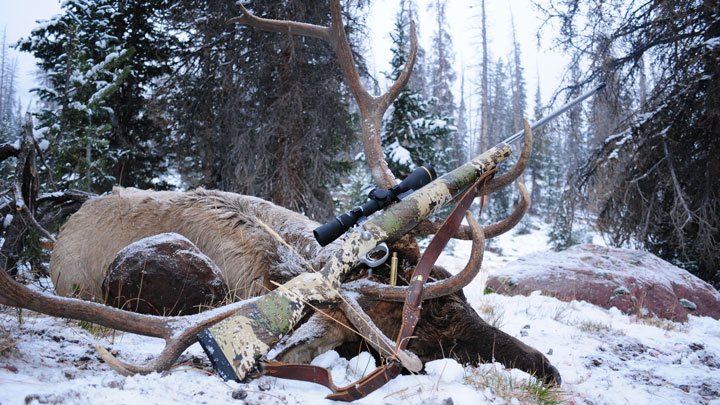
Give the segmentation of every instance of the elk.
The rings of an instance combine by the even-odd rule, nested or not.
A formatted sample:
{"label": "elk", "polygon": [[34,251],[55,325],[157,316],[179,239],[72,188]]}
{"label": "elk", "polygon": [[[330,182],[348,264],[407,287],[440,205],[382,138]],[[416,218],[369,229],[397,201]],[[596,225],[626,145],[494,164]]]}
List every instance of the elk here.
{"label": "elk", "polygon": [[[311,233],[319,224],[301,215],[257,198],[231,193],[198,189],[190,192],[161,192],[116,188],[112,194],[90,200],[64,225],[53,250],[50,263],[50,276],[59,295],[78,295],[84,299],[102,301],[107,294],[101,287],[109,265],[120,250],[131,243],[152,235],[169,232],[179,233],[194,242],[222,271],[232,296],[246,299],[260,295],[277,284],[282,284],[308,269],[298,263],[304,260],[314,268],[320,268],[338,246],[337,242],[320,249]],[[426,294],[439,297],[426,301],[417,337],[408,348],[425,362],[435,359],[446,353],[466,363],[477,363],[479,359],[489,360],[493,358],[551,380],[559,379],[558,374],[543,355],[480,319],[459,291],[446,295],[431,288]],[[292,342],[284,349],[280,357],[286,362],[307,363],[318,354],[346,343],[358,341],[358,336],[342,325],[351,325],[341,311],[331,311],[332,320],[324,316],[317,316],[311,322],[318,335],[315,339]],[[398,301],[404,299],[404,295],[382,290],[380,285],[357,282],[348,284],[348,288],[361,293],[360,305],[384,334],[390,336],[396,334],[402,307]],[[485,237],[492,237],[512,226],[527,207],[527,196],[522,188],[523,198],[512,219],[485,230]],[[450,274],[439,268],[435,268],[435,279],[446,279]],[[378,283],[384,273],[376,270],[374,280]]]}
{"label": "elk", "polygon": [[[156,359],[145,365],[124,364],[98,345],[99,350],[110,366],[122,373],[145,373],[167,369],[201,332],[231,317],[249,313],[257,301],[243,300],[195,315],[172,317],[141,315],[103,305],[100,301],[103,294],[99,284],[109,263],[120,249],[131,242],[162,232],[178,232],[191,240],[225,272],[230,288],[243,298],[266,294],[267,288],[291,301],[298,290],[318,300],[333,303],[332,315],[360,330],[372,346],[385,355],[397,359],[409,370],[418,370],[417,361],[437,357],[438,347],[453,349],[451,341],[463,336],[484,337],[486,341],[465,347],[458,356],[467,361],[499,359],[509,366],[517,366],[550,381],[561,382],[558,372],[541,353],[482,321],[462,297],[461,289],[471,281],[480,269],[485,238],[496,236],[515,225],[527,210],[527,193],[519,182],[522,200],[510,218],[482,229],[471,215],[466,215],[469,225],[461,227],[453,236],[473,240],[473,249],[469,263],[460,273],[451,277],[440,269],[433,272],[438,281],[428,284],[425,290],[426,309],[418,331],[424,331],[406,350],[393,348],[386,335],[394,333],[407,287],[391,287],[373,279],[344,284],[351,276],[352,262],[341,246],[355,242],[361,256],[382,240],[409,243],[408,258],[417,260],[413,235],[435,233],[440,227],[440,221],[431,218],[416,224],[433,213],[434,207],[425,207],[418,217],[390,233],[374,232],[367,238],[352,233],[344,241],[321,248],[314,243],[310,232],[317,224],[302,216],[253,197],[201,190],[185,193],[117,189],[112,195],[91,200],[61,229],[51,260],[51,275],[59,294],[68,295],[79,290],[81,300],[42,294],[15,283],[4,271],[0,277],[0,304],[22,307],[52,315],[89,321],[112,328],[166,339],[166,347]],[[382,116],[409,79],[417,52],[415,29],[411,26],[411,47],[406,66],[397,80],[384,95],[373,98],[361,83],[344,30],[339,0],[331,0],[332,25],[325,27],[297,22],[269,20],[256,17],[238,3],[242,15],[232,20],[262,30],[317,37],[326,40],[334,49],[360,110],[365,154],[373,178],[380,188],[389,189],[397,183],[384,160],[380,143]],[[508,157],[512,148],[503,143],[465,165],[460,172],[443,176],[443,203],[476,186],[464,181],[487,170]],[[283,348],[281,355],[296,360],[306,360],[318,351],[358,337],[346,335],[317,312],[306,323],[323,323],[331,340],[296,341]],[[522,174],[531,150],[531,130],[525,122],[525,142],[517,164],[505,174],[489,181],[480,193],[486,195],[509,185]],[[263,222],[302,255],[304,260],[284,261],[283,246],[256,225]],[[32,220],[31,212],[23,202],[22,187],[27,176],[19,170],[16,180],[16,207],[21,214]],[[298,322],[306,312],[304,302],[293,301],[298,310],[292,322]],[[324,281],[335,288],[328,292],[306,285]],[[437,325],[440,320],[453,321],[461,318],[468,322],[460,328],[457,323]],[[249,362],[241,365],[246,371],[257,359],[249,355]],[[347,291],[359,294],[359,299],[352,298]],[[34,227],[41,228],[39,223],[28,220]],[[34,142],[30,135],[23,145]],[[257,245],[255,237],[265,241]]]}

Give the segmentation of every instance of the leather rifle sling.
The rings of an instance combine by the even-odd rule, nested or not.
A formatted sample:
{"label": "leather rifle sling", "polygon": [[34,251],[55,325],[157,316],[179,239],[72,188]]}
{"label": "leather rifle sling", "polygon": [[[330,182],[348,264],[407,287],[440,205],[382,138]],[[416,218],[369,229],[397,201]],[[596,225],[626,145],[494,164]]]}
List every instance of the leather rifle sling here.
{"label": "leather rifle sling", "polygon": [[[464,214],[469,208],[478,193],[478,187],[484,188],[485,184],[496,173],[496,168],[492,168],[484,173],[464,194],[452,212],[446,219],[427,247],[413,273],[403,309],[403,316],[401,329],[396,342],[396,350],[404,350],[408,343],[418,322],[422,305],[422,300],[424,285],[434,264],[451,237],[460,226]],[[259,372],[252,377],[258,377],[264,375],[311,382],[323,385],[333,392],[326,399],[350,402],[365,397],[400,374],[402,367],[397,359],[389,359],[387,363],[377,368],[365,377],[345,387],[338,387],[333,383],[330,371],[322,367],[305,364],[284,363],[263,358],[259,362]],[[481,201],[481,212],[484,201]]]}

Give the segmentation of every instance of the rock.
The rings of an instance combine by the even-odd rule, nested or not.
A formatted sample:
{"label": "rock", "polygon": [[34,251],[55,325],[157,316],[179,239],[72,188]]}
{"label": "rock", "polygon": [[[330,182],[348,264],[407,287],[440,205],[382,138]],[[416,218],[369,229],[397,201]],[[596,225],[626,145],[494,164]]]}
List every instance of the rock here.
{"label": "rock", "polygon": [[231,396],[233,399],[241,400],[247,398],[248,394],[247,393],[244,389],[240,388],[236,389],[237,390],[232,391]]}
{"label": "rock", "polygon": [[572,247],[562,252],[549,252],[532,254],[510,264],[491,275],[486,284],[497,293],[513,295],[528,295],[536,290],[541,290],[544,295],[552,296],[565,301],[582,300],[607,308],[616,307],[626,313],[653,315],[675,321],[686,322],[688,313],[720,319],[720,293],[707,283],[686,271],[660,259],[649,252],[625,249],[608,248],[587,244]]}
{"label": "rock", "polygon": [[442,382],[457,382],[462,381],[464,374],[464,367],[455,360],[453,359],[440,359],[425,363],[424,368],[427,374],[437,379]]}
{"label": "rock", "polygon": [[141,313],[157,315],[176,315],[198,313],[201,306],[219,303],[227,295],[227,284],[219,268],[190,241],[181,235],[172,233],[164,233],[140,240],[129,245],[120,251],[109,267],[102,285],[103,291],[107,291],[107,302],[115,306]]}

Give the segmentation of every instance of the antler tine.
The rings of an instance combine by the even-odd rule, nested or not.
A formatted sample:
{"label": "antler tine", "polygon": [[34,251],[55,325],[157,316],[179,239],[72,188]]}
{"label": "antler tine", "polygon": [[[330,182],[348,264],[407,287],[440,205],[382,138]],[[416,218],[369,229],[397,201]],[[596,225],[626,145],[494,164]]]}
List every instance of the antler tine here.
{"label": "antler tine", "polygon": [[294,21],[285,21],[269,19],[258,17],[245,8],[241,1],[236,2],[244,15],[232,18],[227,23],[239,23],[253,27],[264,31],[275,32],[287,32],[293,34],[308,36],[319,38],[330,42],[329,35],[330,28],[322,26]]}
{"label": "antler tine", "polygon": [[[467,211],[465,216],[469,224],[471,230],[473,242],[470,259],[463,270],[459,273],[449,278],[437,282],[429,283],[424,287],[423,300],[440,297],[451,294],[463,288],[473,280],[479,271],[484,256],[485,238],[485,233],[483,229],[479,224],[470,211]],[[408,286],[403,286],[395,287],[366,280],[343,284],[343,288],[351,290],[361,294],[372,296],[378,299],[386,301],[404,301],[408,290]]]}
{"label": "antler tine", "polygon": [[485,234],[488,239],[498,236],[510,230],[519,223],[526,213],[530,205],[530,198],[526,188],[522,182],[518,181],[515,183],[520,195],[520,200],[511,214],[506,218],[498,222],[485,227]]}
{"label": "antler tine", "polygon": [[243,301],[194,315],[175,317],[164,317],[139,314],[122,310],[97,303],[71,298],[60,297],[34,291],[15,281],[2,269],[0,273],[0,304],[23,308],[53,316],[92,322],[107,327],[141,335],[163,338],[166,343],[165,348],[155,360],[143,366],[136,366],[116,359],[102,347],[97,346],[101,356],[115,370],[126,375],[137,373],[144,374],[168,369],[185,349],[191,345],[198,334],[209,327],[239,311],[248,301]]}
{"label": "antler tine", "polygon": [[422,368],[422,361],[414,354],[406,350],[395,351],[394,342],[387,337],[373,322],[362,309],[352,293],[342,292],[343,299],[339,307],[350,322],[361,334],[362,337],[379,352],[385,356],[396,357],[406,369],[412,372],[419,372]]}
{"label": "antler tine", "polygon": [[[498,236],[513,228],[521,220],[528,210],[530,203],[529,195],[523,183],[516,181],[516,185],[520,194],[520,199],[513,211],[508,217],[496,223],[488,225],[483,228],[486,240]],[[435,234],[441,225],[441,222],[437,222],[432,220],[427,220],[417,225],[412,231],[413,235],[428,235]],[[462,226],[451,236],[456,239],[467,240],[473,239],[473,232],[470,226]]]}
{"label": "antler tine", "polygon": [[397,183],[385,160],[381,145],[382,118],[387,109],[407,83],[412,72],[417,54],[417,38],[414,21],[411,25],[411,42],[409,55],[404,68],[397,80],[382,96],[374,97],[369,93],[363,84],[357,69],[345,31],[342,19],[342,10],[339,0],[330,0],[330,7],[332,22],[331,26],[327,27],[291,21],[285,21],[266,19],[258,17],[249,12],[240,2],[237,3],[244,15],[232,19],[229,21],[245,24],[261,30],[310,36],[324,39],[330,44],[338,58],[341,68],[360,110],[364,152],[372,177],[379,187],[389,189]]}
{"label": "antler tine", "polygon": [[482,195],[488,195],[497,191],[507,186],[517,179],[524,171],[529,160],[532,150],[532,131],[528,122],[525,118],[523,118],[524,134],[524,144],[515,166],[504,174],[489,181],[485,187]]}

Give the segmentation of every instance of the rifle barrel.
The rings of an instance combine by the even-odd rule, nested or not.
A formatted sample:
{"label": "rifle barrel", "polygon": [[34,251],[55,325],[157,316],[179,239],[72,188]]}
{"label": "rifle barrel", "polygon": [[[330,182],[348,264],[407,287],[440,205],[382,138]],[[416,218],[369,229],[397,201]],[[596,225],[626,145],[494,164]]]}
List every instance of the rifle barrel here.
{"label": "rifle barrel", "polygon": [[[531,128],[533,131],[539,128],[571,108],[585,100],[604,88],[607,84],[603,83],[595,88],[590,90],[567,103],[550,114],[531,124]],[[523,137],[524,131],[520,130],[502,142],[511,144]]]}

